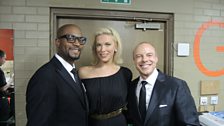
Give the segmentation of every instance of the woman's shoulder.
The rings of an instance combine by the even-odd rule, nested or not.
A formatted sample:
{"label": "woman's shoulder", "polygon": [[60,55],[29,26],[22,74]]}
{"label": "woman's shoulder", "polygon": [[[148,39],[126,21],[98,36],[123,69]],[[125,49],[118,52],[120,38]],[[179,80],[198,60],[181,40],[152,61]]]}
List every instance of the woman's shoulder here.
{"label": "woman's shoulder", "polygon": [[92,66],[82,66],[84,67],[80,67],[78,71],[79,77],[82,78],[87,78],[91,72],[93,68]]}
{"label": "woman's shoulder", "polygon": [[126,78],[128,78],[132,79],[133,74],[131,70],[127,67],[121,66],[121,70],[123,74],[124,74]]}
{"label": "woman's shoulder", "polygon": [[79,68],[79,71],[84,71],[92,69],[92,66],[83,66]]}
{"label": "woman's shoulder", "polygon": [[132,73],[130,69],[128,67],[122,66],[121,65],[121,70],[126,71],[124,72]]}

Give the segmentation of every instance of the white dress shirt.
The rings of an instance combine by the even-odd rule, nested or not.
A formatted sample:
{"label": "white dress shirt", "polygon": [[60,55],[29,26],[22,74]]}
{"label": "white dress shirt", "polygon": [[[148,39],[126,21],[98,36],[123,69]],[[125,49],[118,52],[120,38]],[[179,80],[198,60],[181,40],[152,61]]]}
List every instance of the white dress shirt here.
{"label": "white dress shirt", "polygon": [[65,69],[66,69],[73,79],[75,82],[75,80],[74,76],[71,72],[72,69],[76,67],[75,66],[74,63],[72,67],[71,64],[70,64],[66,61],[60,56],[57,54],[55,54],[55,57],[61,62]]}
{"label": "white dress shirt", "polygon": [[143,78],[141,76],[137,85],[136,92],[137,99],[139,104],[139,102],[140,91],[142,86],[141,82],[143,81],[145,81],[148,83],[145,85],[146,91],[146,111],[148,108],[148,106],[150,102],[151,96],[153,89],[154,86],[158,75],[158,70],[156,69],[154,69],[153,73],[145,80],[141,79]]}

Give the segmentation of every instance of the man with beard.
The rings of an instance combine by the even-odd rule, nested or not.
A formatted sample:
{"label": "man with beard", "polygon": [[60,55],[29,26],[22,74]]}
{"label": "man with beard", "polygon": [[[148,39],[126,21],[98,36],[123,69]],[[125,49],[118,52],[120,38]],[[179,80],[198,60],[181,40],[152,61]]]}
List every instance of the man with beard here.
{"label": "man with beard", "polygon": [[88,118],[88,105],[85,92],[83,86],[80,81],[77,77],[77,73],[74,73],[75,66],[74,62],[79,59],[81,50],[86,42],[86,38],[82,36],[81,29],[77,25],[71,24],[66,24],[59,28],[57,32],[57,37],[55,41],[57,52],[51,60],[46,64],[39,68],[29,81],[26,94],[26,102],[27,122],[27,126],[87,126]]}

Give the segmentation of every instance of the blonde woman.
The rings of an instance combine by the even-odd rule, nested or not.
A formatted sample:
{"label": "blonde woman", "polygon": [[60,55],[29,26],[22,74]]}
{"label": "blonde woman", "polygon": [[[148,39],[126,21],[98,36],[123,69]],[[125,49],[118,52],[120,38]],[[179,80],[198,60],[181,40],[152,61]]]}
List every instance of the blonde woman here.
{"label": "blonde woman", "polygon": [[118,65],[118,64],[122,63],[121,54],[121,41],[118,33],[114,29],[110,28],[101,28],[95,35],[95,39],[92,46],[92,50],[94,58],[93,66],[87,66],[79,68],[79,75],[86,88],[87,92],[87,96],[89,100],[90,113],[89,120],[89,126],[128,126],[124,115],[122,112],[125,107],[127,103],[127,94],[128,86],[131,81],[132,77],[132,73],[128,68]]}

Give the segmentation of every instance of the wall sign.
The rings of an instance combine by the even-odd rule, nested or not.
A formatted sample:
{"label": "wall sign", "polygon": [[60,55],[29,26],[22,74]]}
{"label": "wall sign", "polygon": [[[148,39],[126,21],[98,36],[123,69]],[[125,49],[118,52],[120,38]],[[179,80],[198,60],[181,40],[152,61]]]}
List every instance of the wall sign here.
{"label": "wall sign", "polygon": [[105,3],[118,4],[131,4],[131,0],[101,0],[101,3]]}
{"label": "wall sign", "polygon": [[[208,21],[210,22],[206,22],[201,25],[198,30],[195,36],[194,45],[194,57],[195,63],[199,70],[204,74],[210,76],[219,76],[224,75],[224,70],[223,68],[219,70],[213,71],[206,68],[203,64],[200,57],[200,47],[201,39],[203,35],[204,32],[210,27],[217,27],[224,28],[224,22],[214,21]],[[221,46],[217,46],[215,50],[218,52],[224,53],[224,45],[219,45]]]}

